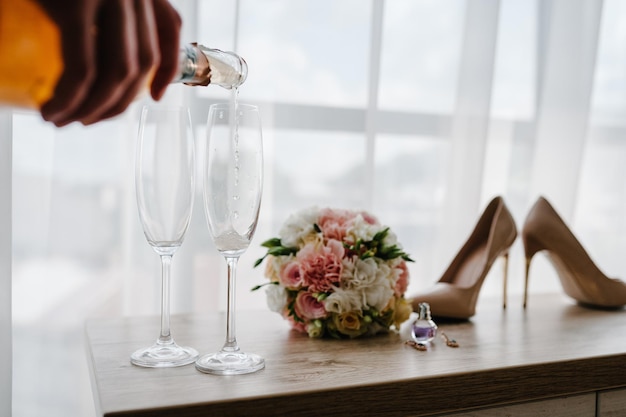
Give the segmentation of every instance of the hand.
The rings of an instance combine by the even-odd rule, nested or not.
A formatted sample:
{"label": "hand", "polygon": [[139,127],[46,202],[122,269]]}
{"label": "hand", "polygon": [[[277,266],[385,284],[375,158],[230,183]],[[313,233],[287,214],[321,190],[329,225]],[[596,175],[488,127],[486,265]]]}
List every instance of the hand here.
{"label": "hand", "polygon": [[149,77],[153,75],[150,93],[155,100],[160,99],[169,83],[174,77],[177,70],[181,20],[179,15],[167,0],[37,0],[60,29],[61,34],[64,69],[52,97],[41,109],[42,117],[58,126],[63,126],[76,121],[88,125],[117,115],[124,111],[143,87],[147,86]]}

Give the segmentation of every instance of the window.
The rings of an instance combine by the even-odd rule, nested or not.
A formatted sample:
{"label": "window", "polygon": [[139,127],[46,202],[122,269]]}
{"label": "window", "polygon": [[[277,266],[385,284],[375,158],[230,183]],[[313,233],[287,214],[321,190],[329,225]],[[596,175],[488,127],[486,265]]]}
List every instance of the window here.
{"label": "window", "polygon": [[[264,127],[266,178],[260,222],[252,245],[240,261],[237,298],[239,309],[265,309],[265,294],[249,289],[265,281],[262,268],[252,269],[253,261],[264,254],[259,242],[276,235],[287,215],[309,205],[368,209],[398,234],[400,242],[412,257],[410,293],[435,282],[461,246],[490,197],[503,194],[521,230],[525,216],[538,194],[547,194],[600,267],[611,276],[624,276],[626,261],[620,255],[626,248],[626,195],[623,168],[626,158],[625,125],[626,7],[618,0],[561,2],[510,0],[479,2],[471,0],[303,0],[295,3],[287,0],[179,0],[175,3],[184,17],[183,39],[238,52],[249,62],[249,77],[239,92],[239,100],[260,105]],[[13,416],[92,415],[93,405],[84,353],[83,322],[90,317],[159,314],[159,259],[145,241],[136,211],[133,162],[140,101],[119,118],[91,127],[70,126],[59,131],[42,122],[37,114],[13,112]],[[172,313],[204,313],[225,308],[225,264],[215,250],[208,234],[201,198],[196,198],[192,222],[182,247],[174,258],[172,274]],[[232,92],[217,87],[199,88],[171,85],[165,99],[191,106],[199,157],[203,154],[206,116],[211,102],[230,100]],[[478,142],[464,136],[459,113],[469,90],[490,104],[465,127],[485,126],[485,133]],[[523,251],[519,240],[512,249],[509,276],[510,308],[518,308],[523,285]],[[531,293],[562,290],[553,270],[541,259],[532,268],[542,279],[531,279]],[[471,29],[496,27],[484,41],[495,48],[466,56]],[[472,172],[455,169],[460,143],[483,161]],[[500,268],[496,264],[485,281],[481,297],[501,296]],[[487,68],[492,74],[479,92],[471,82],[486,75],[467,72],[474,68]],[[576,76],[583,81],[560,92],[559,85]]]}

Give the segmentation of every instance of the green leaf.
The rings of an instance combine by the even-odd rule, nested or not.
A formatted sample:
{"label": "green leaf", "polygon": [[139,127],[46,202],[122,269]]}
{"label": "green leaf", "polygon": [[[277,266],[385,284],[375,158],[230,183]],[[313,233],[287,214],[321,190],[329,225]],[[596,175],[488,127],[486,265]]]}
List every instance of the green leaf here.
{"label": "green leaf", "polygon": [[281,246],[280,246],[269,248],[267,254],[275,256],[284,256],[292,254],[296,254],[297,250],[296,248],[289,248]]}
{"label": "green leaf", "polygon": [[282,246],[281,240],[278,238],[271,238],[261,243],[261,246],[264,247],[270,248],[278,246]]}
{"label": "green leaf", "polygon": [[269,248],[267,252],[262,258],[255,260],[254,267],[259,266],[268,255],[276,256],[280,256],[293,254],[297,253],[298,249],[296,248],[290,248],[281,246],[280,239],[270,239],[261,245]]}
{"label": "green leaf", "polygon": [[390,229],[389,226],[381,231],[377,232],[374,236],[372,240],[375,241],[382,241],[387,236]]}
{"label": "green leaf", "polygon": [[316,293],[318,294],[314,294],[314,297],[318,300],[316,301],[320,302],[326,299],[329,295],[329,293]]}
{"label": "green leaf", "polygon": [[265,286],[270,285],[279,285],[279,283],[277,282],[268,282],[266,283],[257,285],[251,288],[251,291],[256,291]]}

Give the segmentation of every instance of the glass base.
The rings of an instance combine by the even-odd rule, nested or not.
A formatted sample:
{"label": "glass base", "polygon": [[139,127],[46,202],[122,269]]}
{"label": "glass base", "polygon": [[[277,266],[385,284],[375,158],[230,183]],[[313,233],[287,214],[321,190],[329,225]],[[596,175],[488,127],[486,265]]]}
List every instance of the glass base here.
{"label": "glass base", "polygon": [[195,365],[197,370],[205,373],[221,375],[234,375],[251,373],[265,368],[265,362],[263,358],[255,354],[248,354],[238,351],[235,352],[221,351],[216,353],[204,355],[197,360]]}
{"label": "glass base", "polygon": [[193,363],[197,359],[199,355],[195,349],[188,347],[182,347],[173,342],[168,344],[161,344],[157,343],[149,347],[135,351],[131,356],[131,363],[138,366],[147,367],[174,367],[181,366]]}

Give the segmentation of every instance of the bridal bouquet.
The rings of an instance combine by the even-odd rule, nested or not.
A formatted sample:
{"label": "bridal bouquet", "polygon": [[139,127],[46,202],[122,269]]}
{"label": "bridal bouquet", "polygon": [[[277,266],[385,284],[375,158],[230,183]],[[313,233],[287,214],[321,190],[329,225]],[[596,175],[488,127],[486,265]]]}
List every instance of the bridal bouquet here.
{"label": "bridal bouquet", "polygon": [[406,262],[413,262],[397,242],[396,236],[386,227],[380,224],[376,218],[366,212],[313,207],[293,214],[285,222],[278,237],[265,241],[262,246],[268,248],[266,255],[255,263],[255,268],[266,259],[265,277],[271,282],[252,288],[256,290],[266,285],[267,302],[270,309],[281,314],[291,322],[293,328],[314,337],[352,338],[387,331],[393,326],[398,330],[401,323],[408,319],[412,309],[410,303],[403,297],[408,285],[409,275]]}

